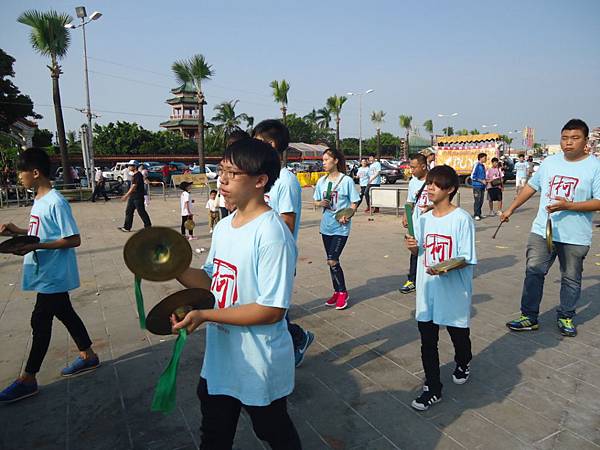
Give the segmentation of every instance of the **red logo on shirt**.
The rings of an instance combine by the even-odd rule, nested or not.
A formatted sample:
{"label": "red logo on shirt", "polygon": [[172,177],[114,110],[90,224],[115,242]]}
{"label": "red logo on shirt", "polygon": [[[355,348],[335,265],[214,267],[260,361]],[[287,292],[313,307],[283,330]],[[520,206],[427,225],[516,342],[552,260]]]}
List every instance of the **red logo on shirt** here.
{"label": "red logo on shirt", "polygon": [[234,305],[238,299],[237,282],[237,276],[238,270],[236,266],[220,259],[213,258],[214,270],[212,279],[211,290],[218,304],[219,310]]}
{"label": "red logo on shirt", "polygon": [[40,220],[39,216],[34,215],[30,215],[30,219],[28,231],[28,235],[33,236],[39,236],[39,230]]}
{"label": "red logo on shirt", "polygon": [[567,201],[573,201],[575,196],[575,191],[579,183],[579,179],[577,178],[558,175],[555,175],[550,182],[548,197],[552,200],[557,199],[557,197],[563,197],[567,199]]}
{"label": "red logo on shirt", "polygon": [[416,203],[418,207],[422,210],[425,210],[429,204],[429,201],[427,189],[426,187],[421,193],[419,198]]}
{"label": "red logo on shirt", "polygon": [[427,234],[425,238],[425,257],[424,261],[425,267],[430,267],[452,258],[453,246],[453,241],[451,236],[435,234]]}

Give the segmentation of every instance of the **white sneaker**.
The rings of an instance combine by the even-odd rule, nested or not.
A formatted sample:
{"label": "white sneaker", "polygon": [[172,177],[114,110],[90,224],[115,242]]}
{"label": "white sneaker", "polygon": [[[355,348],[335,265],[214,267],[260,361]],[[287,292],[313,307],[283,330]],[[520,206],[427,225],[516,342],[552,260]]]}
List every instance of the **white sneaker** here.
{"label": "white sneaker", "polygon": [[213,233],[213,229],[211,227],[209,230],[209,234],[212,234]]}
{"label": "white sneaker", "polygon": [[480,216],[476,216],[475,215],[474,220],[479,221],[481,220],[481,217]]}

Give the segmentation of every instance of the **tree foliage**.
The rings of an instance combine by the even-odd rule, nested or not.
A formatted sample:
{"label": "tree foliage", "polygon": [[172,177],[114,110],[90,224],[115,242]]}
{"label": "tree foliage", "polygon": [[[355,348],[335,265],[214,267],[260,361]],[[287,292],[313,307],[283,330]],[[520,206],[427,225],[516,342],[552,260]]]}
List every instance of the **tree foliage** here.
{"label": "tree foliage", "polygon": [[29,96],[21,93],[19,89],[15,86],[10,78],[14,78],[15,74],[13,68],[15,59],[0,49],[0,131],[9,131],[9,127],[15,122],[20,119],[24,119],[28,117],[39,119],[43,117],[33,111],[33,102]]}

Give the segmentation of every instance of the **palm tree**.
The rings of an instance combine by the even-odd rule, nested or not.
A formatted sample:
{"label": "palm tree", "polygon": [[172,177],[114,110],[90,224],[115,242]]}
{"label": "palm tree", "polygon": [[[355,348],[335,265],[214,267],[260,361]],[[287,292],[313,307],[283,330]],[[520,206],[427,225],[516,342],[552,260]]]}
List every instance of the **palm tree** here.
{"label": "palm tree", "polygon": [[[237,115],[235,113],[235,107],[240,100],[235,100],[233,101],[225,101],[214,107],[214,109],[218,113],[210,120],[216,123],[217,129],[223,138],[224,144],[227,140],[227,138],[231,133],[231,132],[237,129],[241,129],[242,121],[245,121],[250,127],[250,117],[244,113]],[[253,124],[253,117],[252,122]]]}
{"label": "palm tree", "polygon": [[379,111],[373,111],[371,114],[371,122],[375,125],[377,134],[377,159],[379,160],[381,156],[381,127],[384,122],[384,117],[386,113],[381,110]]}
{"label": "palm tree", "polygon": [[445,135],[448,136],[454,135],[454,131],[453,127],[449,126],[442,130]]}
{"label": "palm tree", "polygon": [[347,97],[334,95],[334,96],[328,98],[326,102],[326,106],[329,111],[335,116],[336,126],[336,149],[341,152],[340,145],[340,116],[343,105],[347,100]]}
{"label": "palm tree", "polygon": [[331,112],[328,107],[323,107],[317,111],[317,118],[316,116],[317,124],[318,126],[323,129],[328,129],[330,128],[330,124],[332,120]]}
{"label": "palm tree", "polygon": [[288,94],[290,86],[285,79],[280,82],[275,80],[270,83],[270,87],[273,89],[273,93],[274,101],[282,106],[281,107],[283,123],[287,125],[286,114],[287,114]]}
{"label": "palm tree", "polygon": [[315,126],[317,125],[318,117],[317,111],[313,108],[312,111],[304,116],[303,119],[307,121],[310,125]]}
{"label": "palm tree", "polygon": [[428,132],[430,134],[431,138],[431,144],[433,147],[434,139],[433,126],[433,122],[431,119],[424,121],[423,125],[427,133]]}
{"label": "palm tree", "polygon": [[180,60],[173,63],[172,68],[178,82],[184,85],[189,83],[193,85],[196,92],[197,100],[199,105],[198,124],[198,148],[200,173],[204,173],[205,168],[204,115],[204,106],[206,103],[202,87],[202,81],[210,79],[215,74],[211,65],[208,65],[203,55],[198,54],[193,56],[188,60]]}
{"label": "palm tree", "polygon": [[28,10],[20,15],[17,22],[31,27],[30,42],[34,50],[43,56],[50,57],[49,71],[51,75],[54,107],[57,129],[57,133],[65,184],[72,183],[70,171],[66,169],[70,166],[68,159],[68,150],[60,95],[59,78],[62,73],[61,67],[58,63],[67,53],[70,42],[70,31],[64,27],[74,20],[70,15],[52,10],[45,12],[34,10]]}
{"label": "palm tree", "polygon": [[412,128],[412,116],[404,115],[400,115],[399,118],[400,123],[400,127],[406,129],[406,138],[404,148],[404,159],[407,158],[410,150],[410,146],[409,141],[410,131]]}

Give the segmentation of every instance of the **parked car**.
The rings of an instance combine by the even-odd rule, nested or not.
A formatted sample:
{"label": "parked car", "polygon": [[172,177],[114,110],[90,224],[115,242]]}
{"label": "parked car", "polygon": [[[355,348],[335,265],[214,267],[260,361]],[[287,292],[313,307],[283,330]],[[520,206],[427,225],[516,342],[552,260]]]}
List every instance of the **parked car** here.
{"label": "parked car", "polygon": [[398,179],[404,179],[403,171],[397,167],[392,165],[386,161],[381,161],[381,184],[395,184]]}
{"label": "parked car", "polygon": [[[172,175],[178,175],[183,174],[188,167],[184,163],[178,162],[170,162],[168,163],[150,167],[148,170],[148,177],[149,181],[159,181],[169,183]],[[163,167],[166,165],[169,169],[169,175],[165,181],[163,174]]]}
{"label": "parked car", "polygon": [[[209,180],[212,180],[217,178],[218,166],[215,164],[205,164],[205,172]],[[191,171],[192,174],[200,174],[200,167],[196,165]]]}
{"label": "parked car", "polygon": [[[109,180],[116,180],[120,182],[124,181],[123,176],[123,170],[129,167],[130,161],[126,161],[124,162],[119,162],[114,165],[111,169],[107,171],[103,171],[103,177]],[[138,166],[140,163],[134,160],[135,165]]]}

